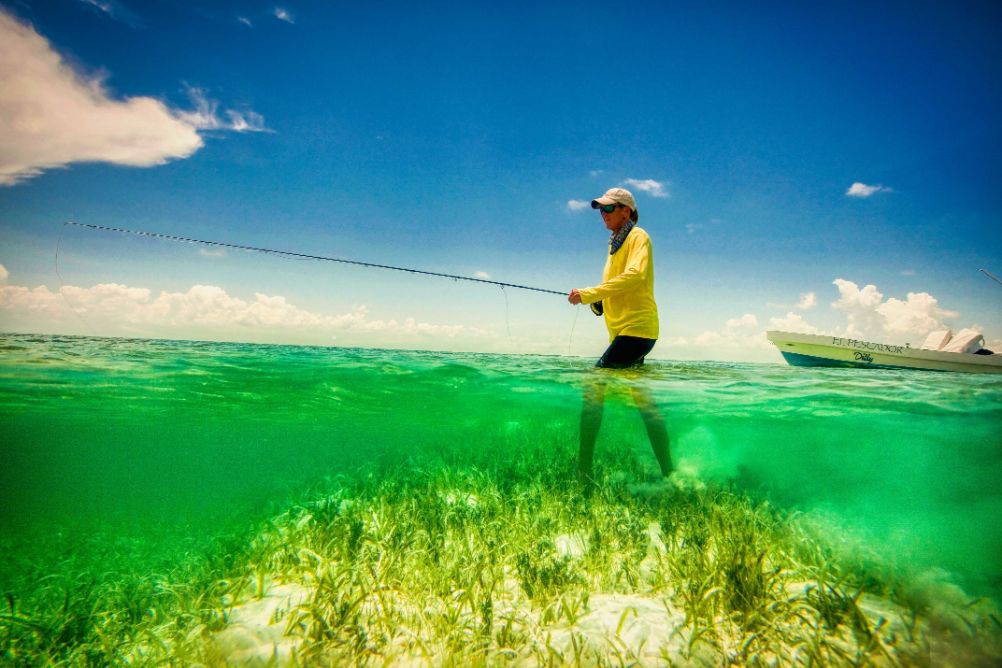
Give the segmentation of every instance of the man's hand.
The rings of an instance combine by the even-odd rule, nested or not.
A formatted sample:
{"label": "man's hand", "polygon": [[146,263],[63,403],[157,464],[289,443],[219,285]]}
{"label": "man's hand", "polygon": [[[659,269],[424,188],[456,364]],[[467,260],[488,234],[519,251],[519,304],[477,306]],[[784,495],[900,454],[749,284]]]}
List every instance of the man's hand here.
{"label": "man's hand", "polygon": [[572,289],[568,297],[569,304],[577,305],[582,303],[582,299],[580,293],[578,289]]}

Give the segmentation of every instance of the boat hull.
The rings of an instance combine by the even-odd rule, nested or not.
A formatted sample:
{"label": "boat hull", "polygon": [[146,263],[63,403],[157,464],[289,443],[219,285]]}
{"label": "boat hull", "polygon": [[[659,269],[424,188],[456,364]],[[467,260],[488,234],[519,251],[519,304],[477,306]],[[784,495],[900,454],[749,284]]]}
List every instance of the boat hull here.
{"label": "boat hull", "polygon": [[910,369],[975,373],[1002,373],[1002,355],[979,355],[915,349],[905,346],[878,343],[843,337],[801,334],[776,331],[769,331],[766,336],[776,347],[791,366],[813,366],[857,368]]}

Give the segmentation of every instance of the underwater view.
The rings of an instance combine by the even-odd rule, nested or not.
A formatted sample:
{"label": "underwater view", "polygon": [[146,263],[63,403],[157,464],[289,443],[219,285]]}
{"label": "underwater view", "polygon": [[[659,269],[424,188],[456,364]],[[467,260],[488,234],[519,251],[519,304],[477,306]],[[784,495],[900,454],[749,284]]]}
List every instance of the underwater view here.
{"label": "underwater view", "polygon": [[[0,663],[8,665],[862,665],[997,666],[1002,659],[1002,377],[933,372],[804,368],[779,365],[650,361],[638,372],[595,371],[593,359],[56,336],[2,335],[0,362]],[[611,378],[594,459],[595,488],[582,488],[576,472],[583,389],[598,372]],[[645,387],[665,418],[677,474],[662,480],[630,388]]]}

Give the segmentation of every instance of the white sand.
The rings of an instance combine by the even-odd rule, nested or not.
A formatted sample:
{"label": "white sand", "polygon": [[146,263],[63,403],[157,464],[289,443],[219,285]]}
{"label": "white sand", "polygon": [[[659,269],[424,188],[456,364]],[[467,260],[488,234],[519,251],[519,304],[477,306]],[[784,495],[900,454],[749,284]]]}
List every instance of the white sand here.
{"label": "white sand", "polygon": [[289,611],[309,599],[312,592],[309,588],[291,583],[270,586],[264,597],[251,599],[230,609],[228,626],[215,636],[215,650],[226,660],[226,665],[254,667],[261,666],[290,666],[297,639],[285,634]]}
{"label": "white sand", "polygon": [[615,664],[620,656],[627,663],[638,663],[642,665],[665,665],[665,655],[677,660],[686,641],[683,626],[686,617],[680,611],[669,608],[662,602],[642,596],[618,594],[599,594],[590,596],[587,613],[581,616],[574,625],[552,631],[549,644],[559,652],[567,663],[586,666],[606,665],[611,659]]}

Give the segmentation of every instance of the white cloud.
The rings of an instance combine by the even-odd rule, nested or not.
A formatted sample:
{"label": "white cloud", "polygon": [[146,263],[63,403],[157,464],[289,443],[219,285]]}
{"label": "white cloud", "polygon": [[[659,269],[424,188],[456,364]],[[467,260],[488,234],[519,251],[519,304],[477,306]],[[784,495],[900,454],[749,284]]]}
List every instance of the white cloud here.
{"label": "white cloud", "polygon": [[225,130],[237,132],[267,132],[264,122],[263,116],[252,111],[238,111],[230,109],[223,111],[225,118],[220,118],[218,102],[207,97],[204,90],[196,87],[188,87],[187,92],[195,108],[191,111],[183,111],[175,112],[178,118],[192,127],[201,130]]}
{"label": "white cloud", "polygon": [[859,182],[854,182],[845,193],[848,197],[863,198],[867,198],[879,192],[892,192],[891,188],[880,185],[869,185]]}
{"label": "white cloud", "polygon": [[7,269],[0,263],[0,284],[5,283],[8,277],[9,277],[9,273]]}
{"label": "white cloud", "polygon": [[135,97],[119,101],[109,98],[100,79],[86,79],[72,70],[41,36],[0,8],[0,122],[0,185],[11,185],[39,174],[43,170],[81,161],[99,161],[136,166],[160,165],[171,159],[188,157],[202,146],[203,142],[193,127],[176,118],[162,102],[148,97]]}
{"label": "white cloud", "polygon": [[769,321],[769,330],[777,330],[789,332],[809,334],[818,334],[820,330],[807,322],[801,315],[793,312],[788,312],[785,318],[772,317]]}
{"label": "white cloud", "polygon": [[809,310],[813,308],[817,305],[817,298],[814,292],[800,293],[799,301],[795,304],[783,303],[773,303],[771,302],[766,305],[770,308],[779,309],[788,309],[795,308],[801,310]]}
{"label": "white cloud", "polygon": [[568,210],[573,211],[579,211],[584,210],[590,208],[590,201],[584,200],[573,200],[568,200],[566,205]]}
{"label": "white cloud", "polygon": [[808,310],[813,308],[817,303],[816,293],[812,292],[800,294],[800,300],[795,307],[802,310]]}
{"label": "white cloud", "polygon": [[482,279],[490,279],[490,275],[488,272],[482,271],[477,271],[474,273],[474,277]]}
{"label": "white cloud", "polygon": [[201,90],[189,89],[196,109],[189,111],[178,111],[151,97],[111,98],[101,77],[84,75],[73,70],[41,35],[0,8],[0,185],[13,185],[39,175],[45,170],[63,167],[76,162],[101,162],[140,167],[161,165],[171,160],[187,158],[204,145],[198,130],[224,130],[242,132],[265,130],[263,118],[255,112],[227,110],[220,116],[217,103],[207,99]]}
{"label": "white cloud", "polygon": [[685,225],[687,231],[690,235],[703,228],[703,224],[699,223],[690,223]]}
{"label": "white cloud", "polygon": [[763,332],[758,329],[758,318],[753,314],[747,313],[738,317],[727,320],[722,328],[718,330],[706,330],[692,339],[692,344],[698,347],[729,348],[761,348],[766,341]]}
{"label": "white cloud", "polygon": [[248,27],[252,28],[254,27],[252,21],[248,17],[244,16],[237,16],[236,21]]}
{"label": "white cloud", "polygon": [[623,182],[632,188],[649,194],[654,197],[662,198],[666,198],[670,195],[665,191],[665,184],[652,179],[627,179]]}
{"label": "white cloud", "polygon": [[287,9],[280,7],[276,7],[274,10],[274,16],[278,19],[287,23],[291,24],[295,23],[294,19],[292,15]]}
{"label": "white cloud", "polygon": [[870,284],[861,289],[856,283],[838,277],[832,282],[839,290],[840,298],[831,305],[835,308],[851,312],[859,310],[867,311],[871,310],[881,303],[883,296],[877,289],[875,285]]}
{"label": "white cloud", "polygon": [[[827,327],[815,326],[794,309],[806,310],[817,305],[817,296],[812,292],[802,293],[797,305],[769,304],[769,308],[782,308],[786,310],[785,316],[769,318],[766,328],[761,326],[755,314],[748,313],[726,320],[719,329],[706,330],[697,335],[665,337],[666,353],[678,359],[723,359],[749,361],[779,361],[774,346],[765,338],[765,330],[776,330],[809,334],[831,334],[891,343],[920,342],[932,331],[949,327],[943,320],[958,317],[960,313],[941,308],[937,299],[926,292],[908,293],[906,299],[886,298],[872,283],[862,287],[851,281],[840,278],[833,281],[839,292],[839,298],[831,304],[832,309],[845,315],[844,326],[829,322]],[[987,347],[1002,350],[1001,342]],[[957,331],[959,325],[950,327]]]}
{"label": "white cloud", "polygon": [[905,301],[894,298],[883,300],[883,296],[872,283],[860,289],[856,283],[840,278],[833,282],[838,288],[841,297],[831,305],[834,309],[845,311],[849,323],[844,333],[851,336],[908,335],[923,337],[935,329],[947,328],[942,319],[960,316],[958,312],[941,309],[936,298],[927,293],[908,293]]}
{"label": "white cloud", "polygon": [[737,318],[726,320],[725,326],[729,329],[736,329],[746,327],[754,327],[758,325],[757,317],[753,314],[747,313]]}
{"label": "white cloud", "polygon": [[832,282],[838,289],[841,297],[830,306],[846,313],[848,324],[845,334],[852,336],[861,336],[881,329],[881,320],[876,311],[877,306],[882,302],[883,296],[877,289],[875,285],[868,285],[861,289],[856,283],[839,278]]}
{"label": "white cloud", "polygon": [[942,319],[960,316],[958,312],[946,310],[939,308],[937,299],[925,292],[917,293],[908,292],[905,302],[892,297],[875,309],[884,317],[883,328],[888,333],[908,334],[912,333],[925,335],[929,332],[944,327]]}
{"label": "white cloud", "polygon": [[370,319],[367,306],[361,305],[346,313],[333,315],[308,311],[289,302],[282,296],[255,293],[253,299],[246,300],[230,295],[221,286],[195,285],[183,292],[161,292],[156,296],[148,289],[116,284],[99,284],[91,287],[63,286],[56,292],[42,286],[34,288],[0,285],[0,329],[32,327],[32,331],[67,331],[67,325],[98,327],[107,335],[141,335],[208,336],[218,338],[282,338],[312,336],[313,341],[327,339],[336,334],[355,335],[356,340],[367,341],[375,334],[388,334],[405,341],[427,336],[448,337],[483,337],[488,335],[487,330],[461,325],[425,323],[409,318],[402,321]]}
{"label": "white cloud", "polygon": [[902,276],[907,276],[911,277],[916,275],[916,271],[912,269],[905,269],[900,272]]}
{"label": "white cloud", "polygon": [[216,258],[219,257],[225,257],[226,253],[225,249],[221,248],[210,248],[200,247],[198,250],[198,254],[204,257]]}

